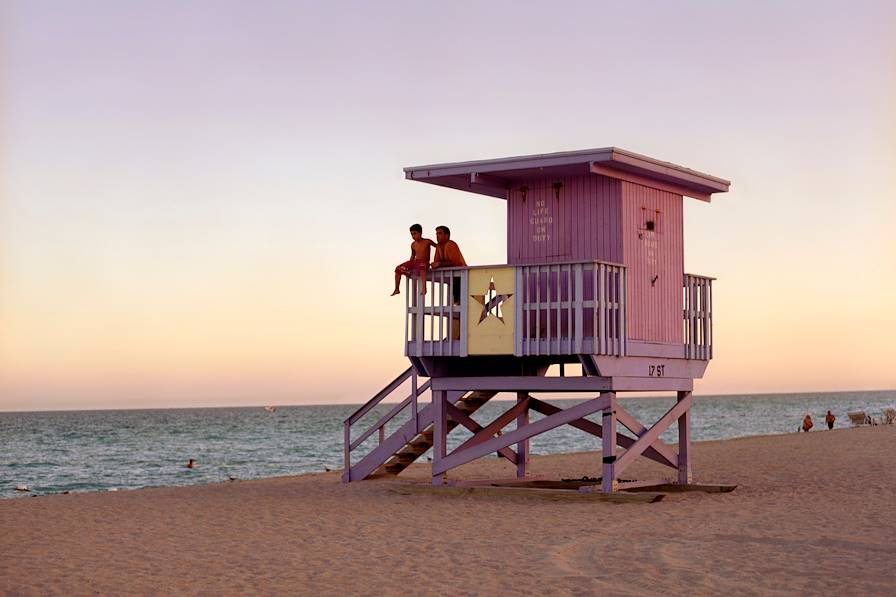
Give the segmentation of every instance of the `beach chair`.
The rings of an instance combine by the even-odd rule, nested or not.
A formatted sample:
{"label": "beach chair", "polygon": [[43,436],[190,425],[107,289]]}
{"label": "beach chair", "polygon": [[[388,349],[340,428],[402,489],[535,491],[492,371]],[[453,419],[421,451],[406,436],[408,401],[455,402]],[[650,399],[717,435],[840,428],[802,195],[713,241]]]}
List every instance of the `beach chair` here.
{"label": "beach chair", "polygon": [[887,424],[892,424],[896,423],[896,408],[885,408],[883,411],[882,423]]}
{"label": "beach chair", "polygon": [[850,421],[851,425],[856,426],[863,425],[871,423],[871,418],[863,411],[856,412],[848,412],[847,415]]}

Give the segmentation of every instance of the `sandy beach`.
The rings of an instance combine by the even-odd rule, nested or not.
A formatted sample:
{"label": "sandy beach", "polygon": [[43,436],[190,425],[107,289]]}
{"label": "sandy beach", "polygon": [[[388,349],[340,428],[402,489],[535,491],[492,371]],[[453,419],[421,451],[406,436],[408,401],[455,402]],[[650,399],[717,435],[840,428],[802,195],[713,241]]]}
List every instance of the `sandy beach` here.
{"label": "sandy beach", "polygon": [[[338,472],[203,486],[47,496],[0,501],[0,592],[5,594],[170,593],[436,594],[694,594],[893,594],[896,554],[896,425],[696,443],[695,481],[739,484],[733,494],[671,493],[660,503],[617,504],[591,501],[558,502],[513,496],[396,494],[396,481],[388,479],[341,485]],[[599,474],[598,453],[534,457],[532,473],[571,478]],[[510,476],[510,465],[491,457],[459,469],[457,477]],[[657,476],[650,462],[639,462],[630,476],[642,478]],[[427,467],[418,464],[400,478],[426,480]]]}

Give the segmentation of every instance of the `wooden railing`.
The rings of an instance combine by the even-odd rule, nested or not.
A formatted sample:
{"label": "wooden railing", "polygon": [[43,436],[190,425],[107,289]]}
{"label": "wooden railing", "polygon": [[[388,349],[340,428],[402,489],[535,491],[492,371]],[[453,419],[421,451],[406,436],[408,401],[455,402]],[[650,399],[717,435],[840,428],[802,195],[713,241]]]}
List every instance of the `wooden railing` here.
{"label": "wooden railing", "polygon": [[469,297],[468,289],[468,268],[440,268],[428,272],[425,295],[420,293],[421,283],[420,278],[408,278],[405,285],[406,307],[405,330],[405,356],[467,356],[466,348],[467,322],[466,316]]}
{"label": "wooden railing", "polygon": [[520,298],[517,304],[517,354],[523,356],[573,354],[594,354],[624,356],[626,352],[626,311],[625,266],[613,263],[589,261],[542,265],[517,266],[517,287]]}
{"label": "wooden railing", "polygon": [[[555,264],[515,266],[514,356],[527,356],[594,354],[624,356],[626,352],[626,314],[625,265],[595,261],[580,261]],[[416,357],[439,356],[467,356],[468,284],[470,268],[447,268],[429,271],[424,294],[420,294],[421,281],[417,278],[407,279],[406,289],[405,355]]]}
{"label": "wooden railing", "polygon": [[683,332],[686,358],[706,360],[712,359],[713,354],[712,335],[712,283],[714,278],[689,274],[685,274],[683,281]]}
{"label": "wooden railing", "polygon": [[[424,384],[418,386],[418,376],[413,367],[409,367],[344,421],[344,471],[350,471],[352,465],[351,460],[351,452],[378,431],[378,442],[383,443],[386,433],[386,425],[410,405],[410,418],[413,422],[418,420],[418,397],[430,388],[431,380],[427,380]],[[404,400],[398,403],[356,438],[352,439],[352,425],[356,423],[389,396],[403,385],[408,380],[410,380],[410,393]]]}

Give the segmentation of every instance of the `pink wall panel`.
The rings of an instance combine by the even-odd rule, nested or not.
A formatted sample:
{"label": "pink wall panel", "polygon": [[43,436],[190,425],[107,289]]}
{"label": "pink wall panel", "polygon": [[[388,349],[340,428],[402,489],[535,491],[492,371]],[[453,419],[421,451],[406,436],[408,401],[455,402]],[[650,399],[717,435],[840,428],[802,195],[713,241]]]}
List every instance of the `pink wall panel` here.
{"label": "pink wall panel", "polygon": [[[508,264],[533,263],[550,263],[583,260],[601,260],[621,263],[623,258],[620,181],[597,175],[535,179],[514,184],[508,198]],[[561,183],[559,200],[553,185],[557,182]],[[521,186],[528,187],[524,201]]]}
{"label": "pink wall panel", "polygon": [[[621,195],[623,245],[627,270],[628,334],[631,339],[665,343],[682,343],[683,219],[683,196],[623,181]],[[645,224],[649,219],[655,223],[655,231],[648,230]]]}
{"label": "pink wall panel", "polygon": [[[683,199],[680,195],[597,175],[536,179],[515,183],[508,198],[508,264],[569,262],[579,260],[599,260],[622,263],[627,266],[628,333],[630,339],[666,343],[681,343],[681,327],[683,260]],[[553,185],[556,181],[562,184],[558,200]],[[655,221],[655,231],[648,230],[645,224],[649,220]],[[525,200],[519,188],[525,185],[528,189]]]}

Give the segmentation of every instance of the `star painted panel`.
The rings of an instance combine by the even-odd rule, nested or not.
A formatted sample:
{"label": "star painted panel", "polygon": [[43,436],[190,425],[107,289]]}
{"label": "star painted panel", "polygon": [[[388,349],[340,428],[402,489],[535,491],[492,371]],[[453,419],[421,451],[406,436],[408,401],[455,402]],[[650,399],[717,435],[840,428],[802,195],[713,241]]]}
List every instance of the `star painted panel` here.
{"label": "star painted panel", "polygon": [[471,269],[469,273],[468,286],[470,290],[468,304],[467,322],[468,354],[513,354],[515,343],[516,312],[514,303],[516,290],[515,270],[511,267]]}
{"label": "star painted panel", "polygon": [[488,288],[484,294],[470,296],[483,307],[479,319],[479,325],[490,316],[494,316],[503,324],[504,320],[502,307],[506,300],[512,297],[513,293],[503,294],[497,294],[494,278],[491,277]]}

